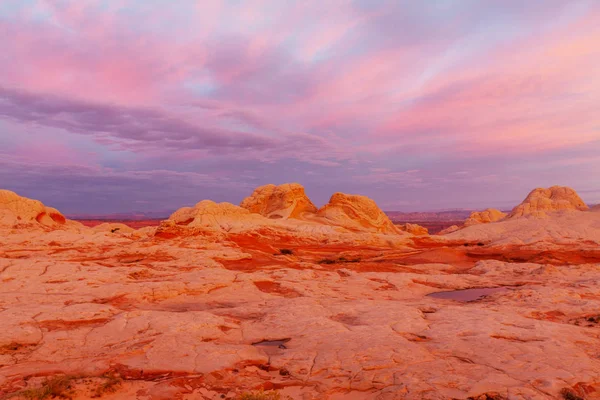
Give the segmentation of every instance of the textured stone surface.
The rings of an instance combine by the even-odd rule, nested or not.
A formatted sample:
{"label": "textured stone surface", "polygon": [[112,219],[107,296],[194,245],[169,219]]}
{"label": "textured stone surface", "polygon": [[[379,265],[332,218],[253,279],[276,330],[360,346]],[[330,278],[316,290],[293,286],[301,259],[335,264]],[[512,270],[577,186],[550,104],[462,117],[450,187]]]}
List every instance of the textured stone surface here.
{"label": "textured stone surface", "polygon": [[468,226],[485,223],[489,223],[496,222],[506,217],[508,215],[499,210],[495,209],[488,209],[483,211],[477,212],[473,212],[465,222],[464,225]]}
{"label": "textured stone surface", "polygon": [[547,189],[539,188],[533,190],[522,203],[513,209],[507,218],[513,218],[527,216],[544,217],[549,213],[557,211],[574,210],[583,211],[588,209],[588,207],[574,190],[567,187],[554,186]]}
{"label": "textured stone surface", "polygon": [[257,213],[272,219],[303,218],[307,213],[312,214],[316,213],[317,209],[306,195],[304,188],[299,184],[293,183],[276,186],[271,184],[259,187],[254,191],[252,195],[243,200],[240,206],[248,210],[253,213]]}
{"label": "textured stone surface", "polygon": [[22,197],[13,192],[6,190],[0,190],[0,226],[11,227],[55,227],[65,225],[67,220],[56,208],[46,207],[42,202]]}
{"label": "textured stone surface", "polygon": [[408,233],[419,236],[423,235],[427,235],[429,234],[428,229],[424,227],[417,224],[407,223],[398,226],[400,230],[401,230]]}
{"label": "textured stone surface", "polygon": [[398,233],[399,230],[383,212],[379,208],[373,200],[365,196],[357,195],[350,195],[338,192],[333,195],[328,203],[318,211],[318,215],[324,218],[331,224],[338,225],[351,230],[367,230],[375,232],[388,233]]}
{"label": "textured stone surface", "polygon": [[[169,220],[172,226],[211,234],[155,236],[153,227],[123,233],[110,226],[99,229],[26,229],[0,228],[0,322],[0,397],[25,398],[25,390],[42,386],[45,380],[65,375],[71,382],[73,399],[89,399],[116,379],[118,383],[101,396],[107,399],[234,399],[246,390],[275,389],[295,400],[378,399],[557,399],[567,393],[594,400],[600,392],[600,288],[600,213],[584,212],[556,213],[542,219],[516,218],[489,224],[477,224],[444,236],[420,236],[354,232],[320,222],[272,220],[236,206],[202,202],[195,207],[178,211]],[[429,297],[435,292],[487,287],[506,288],[469,303]]]}

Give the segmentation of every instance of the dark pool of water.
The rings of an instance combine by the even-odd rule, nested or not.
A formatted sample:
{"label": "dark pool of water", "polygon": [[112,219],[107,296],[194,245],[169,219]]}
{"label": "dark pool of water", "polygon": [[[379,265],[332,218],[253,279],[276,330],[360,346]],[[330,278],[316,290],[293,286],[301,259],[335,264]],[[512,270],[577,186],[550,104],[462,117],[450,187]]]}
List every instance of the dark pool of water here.
{"label": "dark pool of water", "polygon": [[429,294],[428,296],[441,299],[445,299],[458,301],[463,302],[475,301],[494,293],[503,292],[509,290],[509,287],[496,287],[494,288],[476,288],[460,290],[437,292]]}

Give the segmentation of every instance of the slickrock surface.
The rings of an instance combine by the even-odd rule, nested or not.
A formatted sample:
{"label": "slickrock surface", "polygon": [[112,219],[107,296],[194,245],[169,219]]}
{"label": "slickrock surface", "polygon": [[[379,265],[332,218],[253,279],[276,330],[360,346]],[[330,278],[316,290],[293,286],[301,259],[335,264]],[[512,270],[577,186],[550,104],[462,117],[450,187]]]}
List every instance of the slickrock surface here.
{"label": "slickrock surface", "polygon": [[545,217],[550,213],[555,211],[572,210],[579,210],[581,211],[588,210],[588,207],[574,190],[567,187],[554,186],[547,189],[539,188],[532,191],[522,203],[513,209],[507,218],[512,218],[526,216]]}
{"label": "slickrock surface", "polygon": [[333,195],[328,203],[318,211],[318,215],[324,218],[331,224],[338,225],[348,229],[358,231],[367,230],[375,232],[388,233],[397,233],[399,230],[385,214],[379,208],[374,201],[365,196],[357,195],[350,195],[338,192]]}
{"label": "slickrock surface", "polygon": [[[201,202],[194,207],[180,210],[158,229],[150,227],[131,232],[113,227],[47,230],[0,227],[0,398],[27,399],[48,380],[73,399],[237,399],[243,392],[273,388],[295,400],[379,399],[521,399],[600,398],[600,213],[577,211],[553,214],[543,219],[518,218],[492,223],[474,225],[445,236],[415,236],[404,233],[351,232],[321,223],[267,218],[234,205]],[[429,297],[429,293],[487,287],[504,288],[486,297],[467,302]],[[370,216],[368,229],[386,224],[369,208],[356,213]]]}
{"label": "slickrock surface", "polygon": [[268,218],[276,219],[283,218],[301,218],[307,213],[317,213],[317,208],[306,195],[304,187],[296,183],[277,186],[271,184],[260,187],[255,190],[251,196],[244,199],[240,205],[243,208],[247,209],[251,212],[260,214]]}
{"label": "slickrock surface", "polygon": [[473,212],[465,222],[464,225],[467,226],[475,225],[479,224],[486,223],[496,222],[506,217],[508,215],[500,210],[494,209],[489,209],[479,212]]}

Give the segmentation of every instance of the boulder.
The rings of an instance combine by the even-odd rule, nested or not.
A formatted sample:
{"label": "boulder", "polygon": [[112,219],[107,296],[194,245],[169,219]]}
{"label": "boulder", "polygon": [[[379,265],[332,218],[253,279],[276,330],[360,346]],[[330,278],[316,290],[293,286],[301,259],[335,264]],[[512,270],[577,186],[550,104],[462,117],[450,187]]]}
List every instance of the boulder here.
{"label": "boulder", "polygon": [[467,220],[465,221],[464,226],[468,226],[480,224],[485,223],[490,223],[498,221],[506,217],[507,214],[499,210],[490,208],[483,211],[477,212],[472,212]]}
{"label": "boulder", "polygon": [[252,213],[256,213],[271,219],[287,219],[291,218],[300,219],[307,213],[314,214],[318,210],[305,193],[304,187],[297,183],[290,183],[277,186],[271,184],[259,187],[252,194],[241,202],[240,207],[248,210]]}
{"label": "boulder", "polygon": [[379,208],[373,200],[365,196],[357,195],[350,195],[338,192],[333,195],[328,204],[318,210],[318,216],[322,217],[330,224],[340,226],[352,231],[368,231],[382,233],[390,233],[395,234],[400,232],[400,229],[394,225],[392,221]]}
{"label": "boulder", "polygon": [[549,213],[559,211],[584,211],[590,209],[574,190],[568,187],[553,186],[547,189],[541,188],[534,189],[521,204],[514,208],[507,218],[516,218],[525,216],[544,217]]}

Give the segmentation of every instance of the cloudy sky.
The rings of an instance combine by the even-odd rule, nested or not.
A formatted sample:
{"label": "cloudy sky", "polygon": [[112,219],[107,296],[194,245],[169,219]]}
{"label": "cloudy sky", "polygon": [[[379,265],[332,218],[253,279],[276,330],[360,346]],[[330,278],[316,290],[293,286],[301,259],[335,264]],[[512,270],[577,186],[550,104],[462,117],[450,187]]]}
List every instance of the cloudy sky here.
{"label": "cloudy sky", "polygon": [[508,208],[522,200],[531,189],[555,184],[573,186],[588,203],[600,202],[600,1],[554,0],[301,0],[1,0],[0,5],[0,187],[42,200],[68,214],[171,210],[206,198],[237,203],[257,186],[269,183],[300,182],[317,205],[325,203],[334,191],[369,195],[387,210],[422,210],[493,207]]}

